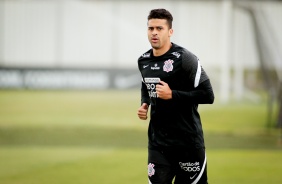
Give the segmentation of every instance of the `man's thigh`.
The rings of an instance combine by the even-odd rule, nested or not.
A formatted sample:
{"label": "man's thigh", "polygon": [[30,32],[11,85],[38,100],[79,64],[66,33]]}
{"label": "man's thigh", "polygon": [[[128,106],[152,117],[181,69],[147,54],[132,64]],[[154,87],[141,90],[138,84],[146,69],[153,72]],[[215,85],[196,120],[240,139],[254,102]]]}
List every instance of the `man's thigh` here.
{"label": "man's thigh", "polygon": [[163,152],[158,150],[153,150],[149,149],[148,152],[148,174],[149,184],[171,184],[173,179],[175,175],[175,171],[172,166],[172,165]]}
{"label": "man's thigh", "polygon": [[176,160],[177,168],[175,179],[175,184],[207,184],[207,161],[205,151],[205,149],[192,149],[194,150],[184,151],[178,155]]}
{"label": "man's thigh", "polygon": [[148,172],[149,184],[171,184],[174,177],[175,177],[175,184],[207,184],[207,161],[205,151],[205,149],[193,149],[184,151],[182,150],[163,151],[155,150],[149,150],[148,157]]}

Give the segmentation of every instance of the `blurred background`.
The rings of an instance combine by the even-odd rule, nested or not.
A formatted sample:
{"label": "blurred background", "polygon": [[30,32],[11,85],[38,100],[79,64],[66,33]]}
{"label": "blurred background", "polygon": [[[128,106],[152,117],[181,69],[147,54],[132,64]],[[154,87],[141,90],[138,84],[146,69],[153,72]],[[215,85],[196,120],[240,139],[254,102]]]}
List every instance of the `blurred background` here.
{"label": "blurred background", "polygon": [[0,42],[0,88],[83,88],[92,89],[125,88],[139,87],[137,67],[137,58],[150,48],[146,34],[146,18],[150,9],[161,7],[169,9],[174,17],[173,27],[175,32],[172,41],[187,48],[196,54],[212,79],[214,88],[221,92],[219,97],[222,102],[227,102],[232,94],[238,99],[242,99],[243,95],[252,96],[254,90],[262,87],[263,81],[275,78],[275,82],[281,78],[282,60],[281,62],[282,37],[280,33],[282,29],[279,19],[282,15],[280,1],[233,1],[229,0],[223,1],[140,1],[136,0],[132,1],[112,0],[101,1],[93,0],[73,0],[69,1],[59,0],[50,1],[44,0],[0,0],[0,7],[1,12],[0,17],[1,23]]}
{"label": "blurred background", "polygon": [[[146,0],[0,0],[0,164],[0,183],[90,183],[146,183],[146,135],[147,123],[141,122],[136,118],[136,112],[140,102],[140,76],[137,66],[137,58],[151,47],[147,39],[147,16],[152,8],[167,8],[174,16],[172,42],[184,47],[197,55],[210,78],[215,92],[216,100],[214,105],[200,107],[211,163],[211,183],[280,183],[282,179],[278,174],[282,168],[281,148],[282,140],[282,37],[281,33],[282,1],[274,0]],[[271,171],[266,174],[260,166]],[[219,178],[220,173],[226,174]]]}

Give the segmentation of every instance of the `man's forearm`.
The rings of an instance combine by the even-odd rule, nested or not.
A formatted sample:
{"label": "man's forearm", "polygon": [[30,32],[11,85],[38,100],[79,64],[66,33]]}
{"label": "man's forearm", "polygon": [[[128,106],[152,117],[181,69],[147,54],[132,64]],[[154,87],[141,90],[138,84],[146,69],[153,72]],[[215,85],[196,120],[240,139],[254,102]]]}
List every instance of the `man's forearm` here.
{"label": "man's forearm", "polygon": [[212,87],[209,80],[205,80],[207,81],[202,82],[198,87],[191,91],[184,91],[172,90],[172,100],[180,101],[184,101],[189,103],[202,104],[212,104],[214,101],[214,95]]}

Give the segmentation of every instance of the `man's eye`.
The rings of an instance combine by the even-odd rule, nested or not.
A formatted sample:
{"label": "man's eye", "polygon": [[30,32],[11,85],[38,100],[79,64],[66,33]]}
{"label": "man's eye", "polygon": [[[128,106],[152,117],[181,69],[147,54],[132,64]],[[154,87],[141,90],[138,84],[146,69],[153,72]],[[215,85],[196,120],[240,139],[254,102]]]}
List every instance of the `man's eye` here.
{"label": "man's eye", "polygon": [[160,27],[158,27],[157,30],[159,30],[159,31],[163,29]]}

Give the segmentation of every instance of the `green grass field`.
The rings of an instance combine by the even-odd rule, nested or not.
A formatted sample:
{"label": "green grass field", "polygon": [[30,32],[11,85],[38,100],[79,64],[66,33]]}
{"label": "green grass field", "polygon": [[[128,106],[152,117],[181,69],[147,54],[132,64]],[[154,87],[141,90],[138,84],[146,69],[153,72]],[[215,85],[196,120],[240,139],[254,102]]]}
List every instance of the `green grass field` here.
{"label": "green grass field", "polygon": [[[119,91],[13,91],[1,90],[0,95],[0,184],[86,184],[91,183],[98,184],[147,184],[147,131],[148,121],[142,121],[138,119],[136,113],[140,103],[140,96],[138,90]],[[255,103],[251,102],[245,103],[234,103],[227,105],[221,105],[217,103],[210,105],[201,105],[199,109],[202,118],[207,150],[209,183],[214,184],[273,184],[282,183],[282,147],[279,143],[279,131],[272,128],[266,128],[266,101]]]}

